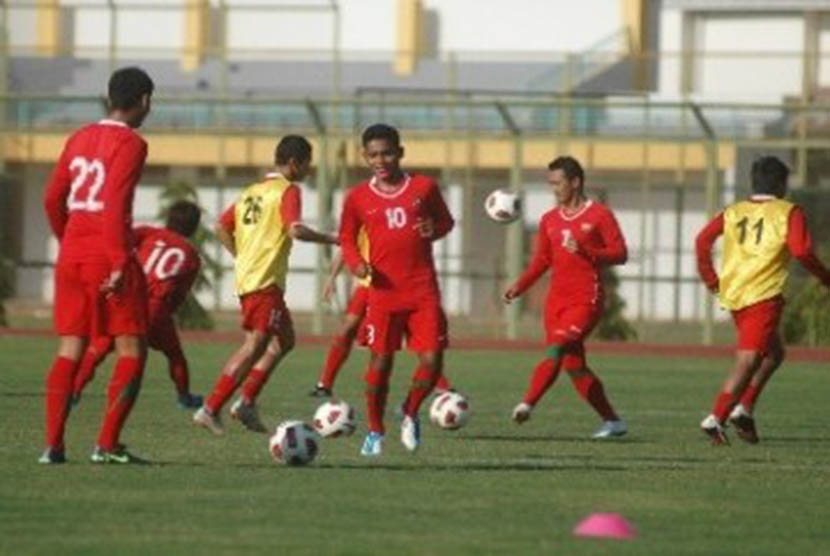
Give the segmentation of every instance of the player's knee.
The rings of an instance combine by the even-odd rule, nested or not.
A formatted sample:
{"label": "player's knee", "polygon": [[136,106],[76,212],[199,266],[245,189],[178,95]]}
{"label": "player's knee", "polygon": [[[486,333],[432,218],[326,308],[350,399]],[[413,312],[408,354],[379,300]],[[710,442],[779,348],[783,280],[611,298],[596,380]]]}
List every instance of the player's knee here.
{"label": "player's knee", "polygon": [[136,336],[120,336],[115,338],[115,349],[118,356],[122,357],[143,358],[146,354],[146,341],[144,337]]}

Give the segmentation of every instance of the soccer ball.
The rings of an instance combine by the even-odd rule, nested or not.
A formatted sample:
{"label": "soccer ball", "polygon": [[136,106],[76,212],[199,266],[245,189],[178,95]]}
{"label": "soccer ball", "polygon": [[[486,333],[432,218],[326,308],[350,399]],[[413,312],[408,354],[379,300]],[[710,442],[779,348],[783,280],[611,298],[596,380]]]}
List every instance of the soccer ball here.
{"label": "soccer ball", "polygon": [[313,422],[314,429],[324,438],[332,438],[340,436],[348,436],[352,434],[356,428],[355,417],[355,411],[349,404],[344,401],[331,400],[326,402],[319,406],[314,415]]}
{"label": "soccer ball", "polygon": [[319,435],[308,425],[298,420],[289,420],[279,424],[274,435],[270,438],[269,449],[272,456],[276,461],[292,466],[296,466],[308,464],[314,459],[318,452]]}
{"label": "soccer ball", "polygon": [[430,421],[435,425],[444,429],[455,430],[461,428],[468,420],[470,416],[470,405],[466,398],[457,392],[446,392],[436,397],[430,408]]}
{"label": "soccer ball", "polygon": [[521,210],[521,201],[519,197],[516,193],[503,189],[496,189],[487,196],[484,206],[487,215],[496,222],[506,224],[514,221],[519,217]]}

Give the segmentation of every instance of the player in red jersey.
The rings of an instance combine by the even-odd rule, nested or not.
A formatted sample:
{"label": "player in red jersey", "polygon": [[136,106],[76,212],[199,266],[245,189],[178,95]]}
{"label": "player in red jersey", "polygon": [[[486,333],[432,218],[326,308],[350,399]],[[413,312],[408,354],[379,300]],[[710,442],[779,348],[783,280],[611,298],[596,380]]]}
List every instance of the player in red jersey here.
{"label": "player in red jersey", "polygon": [[[150,347],[163,353],[168,361],[169,375],[175,386],[179,405],[184,408],[198,408],[202,403],[202,397],[190,393],[188,363],[181,346],[173,315],[185,300],[198,275],[201,264],[198,251],[186,240],[198,230],[201,213],[198,206],[188,201],[178,201],[169,208],[165,227],[139,226],[134,231],[137,243],[137,257],[144,270],[148,291],[148,343]],[[113,339],[109,336],[100,336],[92,340],[86,351],[74,383],[73,401],[77,403],[85,386],[93,379],[96,368],[113,349]]]}
{"label": "player in red jersey", "polygon": [[68,139],[47,186],[44,201],[47,218],[60,246],[55,272],[54,322],[60,339],[57,355],[46,378],[46,448],[39,461],[44,464],[65,462],[64,430],[69,411],[74,379],[89,336],[113,335],[118,358],[108,389],[108,401],[103,423],[90,461],[97,463],[129,463],[137,460],[119,442],[119,435],[139,391],[146,357],[147,301],[144,275],[133,253],[132,211],[134,194],[147,154],[147,143],[133,130],[141,125],[150,110],[154,83],[142,69],[132,67],[115,70],[108,83],[109,118],[81,128]]}
{"label": "player in red jersey", "polygon": [[[366,129],[362,135],[363,156],[373,174],[372,178],[353,187],[346,197],[342,211],[340,235],[343,257],[353,274],[359,278],[371,276],[368,305],[365,321],[366,339],[372,354],[366,375],[369,432],[360,451],[363,456],[381,455],[384,435],[383,415],[387,399],[389,378],[395,352],[400,349],[403,337],[407,337],[409,349],[417,353],[419,361],[404,407],[404,415],[401,425],[401,440],[407,450],[415,451],[420,443],[419,408],[443,372],[443,351],[447,345],[447,326],[441,303],[432,251],[432,243],[448,234],[455,225],[435,181],[427,176],[404,173],[399,165],[404,153],[397,129],[383,124],[376,124]],[[370,247],[368,260],[360,255],[357,239],[360,228],[365,228]]]}
{"label": "player in red jersey", "polygon": [[235,281],[242,311],[242,326],[246,333],[244,342],[226,362],[218,379],[203,405],[193,416],[193,422],[220,436],[224,430],[219,416],[222,408],[241,384],[241,395],[230,407],[231,416],[252,432],[267,432],[260,419],[255,401],[277,364],[293,349],[295,338],[290,312],[284,301],[289,257],[293,240],[329,244],[337,244],[336,236],[313,230],[301,222],[301,190],[297,183],[308,175],[313,148],[303,136],[289,135],[280,140],[275,151],[276,171],[267,174],[263,180],[248,186],[233,205],[223,213],[216,229],[218,238],[235,260]]}
{"label": "player in red jersey", "polygon": [[[753,414],[755,404],[763,388],[784,359],[784,349],[777,329],[784,305],[783,294],[788,277],[790,256],[794,257],[826,286],[830,288],[830,272],[813,253],[812,241],[803,209],[785,199],[789,170],[777,157],[767,156],[756,159],[751,168],[752,196],[727,207],[706,225],[697,237],[696,248],[699,274],[710,291],[718,295],[721,305],[730,310],[737,329],[737,348],[734,366],[715,399],[711,413],[702,421],[701,428],[715,446],[729,443],[724,429],[729,424],[734,426],[739,438],[753,445],[759,441]],[[714,267],[711,253],[714,242],[723,235],[722,269],[719,277]]]}
{"label": "player in red jersey", "polygon": [[602,316],[604,297],[600,276],[601,266],[624,264],[628,256],[624,238],[611,210],[595,201],[587,199],[584,193],[584,171],[577,160],[568,156],[555,158],[548,166],[548,178],[558,205],[541,217],[533,258],[522,276],[504,294],[505,303],[509,303],[522,294],[550,268],[552,272],[544,313],[547,355],[536,367],[528,389],[511,416],[518,425],[528,420],[533,408],[556,379],[561,369],[565,370],[581,397],[591,405],[605,422],[593,435],[593,439],[621,436],[627,432],[626,424],[616,413],[607,399],[601,382],[588,366],[585,357],[584,340]]}
{"label": "player in red jersey", "polygon": [[[318,381],[314,387],[308,394],[313,397],[331,397],[333,387],[340,370],[348,358],[353,344],[357,336],[365,317],[369,293],[369,281],[360,280],[354,288],[350,297],[339,329],[333,339]],[[344,262],[341,255],[337,255],[333,261],[330,273],[324,286],[323,299],[329,302],[335,290],[336,278],[344,266]],[[453,388],[443,373],[435,386],[435,391],[439,393],[449,391]],[[357,339],[361,345],[365,344],[365,338]],[[367,247],[366,254],[368,254],[368,242]]]}

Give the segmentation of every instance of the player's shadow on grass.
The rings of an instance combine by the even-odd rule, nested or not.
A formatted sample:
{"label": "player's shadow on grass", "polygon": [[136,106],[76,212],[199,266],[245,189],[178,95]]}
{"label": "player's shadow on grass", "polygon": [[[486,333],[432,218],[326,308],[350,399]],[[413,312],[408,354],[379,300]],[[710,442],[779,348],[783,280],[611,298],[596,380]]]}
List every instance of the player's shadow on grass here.
{"label": "player's shadow on grass", "polygon": [[533,436],[523,435],[504,435],[480,434],[478,435],[467,435],[455,437],[456,440],[470,440],[487,441],[510,442],[528,443],[539,442],[571,442],[594,444],[615,444],[619,443],[630,444],[642,444],[651,443],[650,441],[635,437],[626,436],[612,439],[592,439],[584,436],[562,435],[537,435]]}
{"label": "player's shadow on grass", "polygon": [[[370,461],[363,463],[322,463],[313,465],[314,468],[321,469],[341,470],[345,469],[362,470],[403,471],[407,472],[418,471],[452,472],[465,471],[496,472],[513,471],[536,472],[563,471],[585,471],[587,466],[556,462],[544,463],[506,461],[502,463],[498,462],[471,462],[445,463],[419,463],[415,462],[411,464],[393,463],[383,463]],[[591,471],[604,471],[613,472],[628,471],[627,467],[612,465],[593,465],[588,467]]]}
{"label": "player's shadow on grass", "polygon": [[0,392],[0,397],[19,398],[41,398],[44,396],[44,392]]}
{"label": "player's shadow on grass", "polygon": [[761,438],[761,446],[765,443],[780,443],[784,444],[795,443],[826,443],[830,442],[830,437],[781,437],[771,436],[769,437],[765,436]]}

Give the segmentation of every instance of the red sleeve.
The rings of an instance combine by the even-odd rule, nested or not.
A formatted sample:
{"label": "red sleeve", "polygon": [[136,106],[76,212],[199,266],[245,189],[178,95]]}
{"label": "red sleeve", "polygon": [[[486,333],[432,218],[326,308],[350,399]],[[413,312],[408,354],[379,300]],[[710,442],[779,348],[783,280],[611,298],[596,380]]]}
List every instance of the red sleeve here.
{"label": "red sleeve", "polygon": [[354,202],[354,192],[347,196],[343,206],[340,222],[339,238],[343,259],[348,267],[353,270],[361,263],[366,262],[360,254],[357,242],[357,236],[362,223]]}
{"label": "red sleeve", "polygon": [[723,234],[724,224],[723,213],[719,213],[716,217],[709,222],[698,234],[695,245],[697,262],[698,272],[702,280],[710,291],[717,291],[719,286],[719,279],[714,267],[712,259],[712,247],[719,236]]}
{"label": "red sleeve", "polygon": [[516,282],[516,287],[519,294],[523,293],[535,283],[547,270],[551,265],[551,247],[549,238],[546,232],[543,219],[536,237],[535,242],[534,253],[530,263],[523,273]]}
{"label": "red sleeve", "polygon": [[133,232],[136,245],[140,245],[154,230],[154,228],[149,226],[138,226],[133,229]]}
{"label": "red sleeve", "polygon": [[428,196],[428,201],[431,209],[431,213],[434,220],[434,233],[433,240],[439,239],[447,235],[454,228],[454,220],[442,196],[440,189],[437,184],[434,184]]}
{"label": "red sleeve", "polygon": [[301,190],[297,185],[291,184],[283,193],[280,208],[280,213],[283,224],[286,228],[297,222],[301,222]]}
{"label": "red sleeve", "polygon": [[788,227],[787,244],[790,252],[804,267],[808,271],[815,276],[825,285],[830,287],[830,272],[816,256],[813,251],[812,240],[807,223],[806,217],[802,208],[797,206],[792,209],[789,216]]}
{"label": "red sleeve", "polygon": [[55,236],[61,240],[68,219],[67,198],[70,192],[71,178],[72,178],[68,163],[69,141],[65,147],[54,169],[46,188],[44,199],[44,208],[51,228]]}
{"label": "red sleeve", "polygon": [[219,221],[221,226],[228,232],[232,234],[235,229],[235,204],[233,204],[225,210],[221,215]]}
{"label": "red sleeve", "polygon": [[121,269],[127,261],[132,248],[130,244],[133,201],[137,184],[147,155],[147,144],[142,141],[130,141],[124,143],[117,151],[110,166],[104,193],[103,229],[104,247],[113,269]]}
{"label": "red sleeve", "polygon": [[595,247],[587,245],[580,245],[580,250],[590,258],[592,262],[607,265],[618,265],[626,263],[627,257],[627,249],[624,237],[621,231],[617,221],[612,211],[607,210],[603,218],[598,221],[598,231],[602,239],[603,243],[602,247]]}

